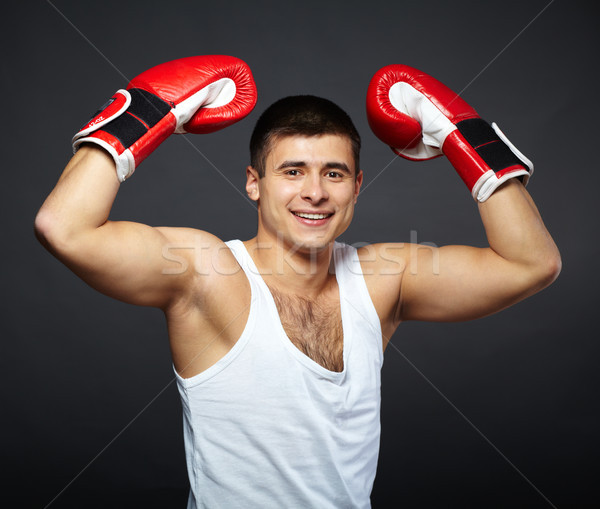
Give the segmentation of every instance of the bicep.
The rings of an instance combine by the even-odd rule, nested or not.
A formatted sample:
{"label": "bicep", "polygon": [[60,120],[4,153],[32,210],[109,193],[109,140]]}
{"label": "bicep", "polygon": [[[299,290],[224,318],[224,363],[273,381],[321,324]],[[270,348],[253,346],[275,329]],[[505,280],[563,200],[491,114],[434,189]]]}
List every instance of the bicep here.
{"label": "bicep", "polygon": [[479,248],[464,246],[446,246],[440,248],[422,245],[412,245],[403,279],[399,309],[400,319],[405,320],[446,321],[459,321],[475,319],[494,313],[511,305],[532,293],[525,268],[501,257],[490,248]]}
{"label": "bicep", "polygon": [[180,294],[185,291],[186,285],[193,279],[195,271],[195,257],[194,246],[202,243],[195,238],[207,234],[195,230],[176,228],[157,228],[133,222],[108,222],[79,238],[76,247],[63,255],[63,261],[79,276],[92,287],[109,296],[132,304],[165,308]]}

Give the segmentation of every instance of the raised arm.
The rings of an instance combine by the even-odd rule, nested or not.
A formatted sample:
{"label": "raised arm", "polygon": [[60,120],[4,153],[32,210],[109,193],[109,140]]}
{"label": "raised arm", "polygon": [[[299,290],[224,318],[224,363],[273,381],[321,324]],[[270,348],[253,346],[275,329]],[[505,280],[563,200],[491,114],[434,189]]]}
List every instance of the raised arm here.
{"label": "raised arm", "polygon": [[434,78],[408,66],[397,65],[384,68],[375,75],[369,88],[367,103],[369,122],[375,134],[400,156],[417,161],[446,155],[477,201],[489,244],[488,249],[454,245],[438,248],[426,246],[396,245],[378,246],[377,253],[388,253],[387,260],[394,259],[396,263],[395,278],[387,278],[398,291],[391,296],[395,301],[392,314],[394,323],[411,319],[438,321],[468,320],[490,314],[513,304],[550,284],[560,272],[560,255],[531,198],[524,187],[533,171],[533,164],[515,148],[495,125],[490,126],[461,98]]}
{"label": "raised arm", "polygon": [[166,308],[182,290],[194,274],[193,270],[165,274],[164,269],[172,268],[165,259],[164,249],[170,245],[189,245],[217,243],[217,239],[204,232],[178,228],[156,228],[136,223],[108,221],[108,217],[121,182],[131,176],[138,164],[172,133],[204,133],[220,129],[246,116],[256,103],[256,92],[250,71],[243,62],[232,57],[206,56],[185,58],[156,66],[133,79],[125,90],[119,90],[108,103],[74,138],[74,146],[77,152],[67,166],[55,187],[37,214],[35,228],[38,238],[53,254],[91,286],[108,295],[130,303]]}
{"label": "raised arm", "polygon": [[486,249],[463,246],[447,246],[439,248],[424,246],[407,250],[407,270],[403,277],[399,316],[403,320],[454,321],[474,319],[499,311],[531,295],[552,283],[560,271],[560,257],[557,249],[528,193],[518,181],[511,180],[500,187],[486,202],[478,204],[489,245]]}

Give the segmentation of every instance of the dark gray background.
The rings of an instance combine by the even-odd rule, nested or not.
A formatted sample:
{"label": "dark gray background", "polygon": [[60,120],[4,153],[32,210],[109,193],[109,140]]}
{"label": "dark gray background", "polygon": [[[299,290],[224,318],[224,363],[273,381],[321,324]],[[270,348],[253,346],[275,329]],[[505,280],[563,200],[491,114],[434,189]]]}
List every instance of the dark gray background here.
{"label": "dark gray background", "polygon": [[449,164],[443,159],[419,164],[398,159],[369,132],[364,110],[365,91],[372,75],[383,65],[402,62],[426,71],[461,93],[486,119],[496,121],[516,145],[537,164],[529,189],[562,253],[564,268],[556,284],[517,306],[489,318],[462,324],[408,323],[399,328],[386,355],[383,373],[383,426],[380,464],[373,494],[373,507],[582,507],[598,499],[593,483],[598,479],[598,388],[596,319],[599,253],[597,208],[598,28],[591,1],[506,1],[230,2],[77,2],[4,2],[2,16],[3,200],[2,299],[2,453],[5,485],[20,497],[19,507],[184,507],[187,491],[179,403],[173,378],[163,317],[159,311],[122,304],[92,291],[38,245],[32,231],[34,215],[70,157],[70,137],[111,94],[138,73],[160,62],[194,54],[230,54],[244,59],[253,69],[259,92],[258,106],[247,119],[217,134],[171,138],[155,152],[121,188],[112,218],[206,229],[225,239],[251,237],[255,230],[255,211],[242,196],[249,134],[261,110],[283,95],[310,93],[333,99],[350,113],[363,137],[362,167],[366,178],[353,225],[342,237],[346,242],[409,241],[413,232],[419,242],[485,244],[475,204]]}

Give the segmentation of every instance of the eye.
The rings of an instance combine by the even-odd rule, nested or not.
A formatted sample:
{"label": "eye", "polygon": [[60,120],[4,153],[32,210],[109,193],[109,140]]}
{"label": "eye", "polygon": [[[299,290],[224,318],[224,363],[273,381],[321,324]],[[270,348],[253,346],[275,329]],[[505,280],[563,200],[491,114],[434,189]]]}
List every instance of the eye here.
{"label": "eye", "polygon": [[327,173],[327,177],[332,178],[341,178],[342,176],[342,174],[336,171],[328,171]]}
{"label": "eye", "polygon": [[285,173],[286,175],[293,176],[298,176],[300,173],[301,172],[297,169],[288,169]]}

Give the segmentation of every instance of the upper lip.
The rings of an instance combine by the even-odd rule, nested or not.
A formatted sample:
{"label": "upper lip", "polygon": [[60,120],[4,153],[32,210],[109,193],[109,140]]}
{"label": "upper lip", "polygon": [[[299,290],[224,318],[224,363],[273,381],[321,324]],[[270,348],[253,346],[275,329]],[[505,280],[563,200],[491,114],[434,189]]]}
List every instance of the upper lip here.
{"label": "upper lip", "polygon": [[334,212],[323,210],[292,210],[291,212],[295,214],[313,214],[328,215],[332,215],[333,213]]}

